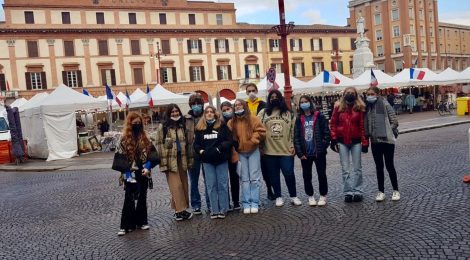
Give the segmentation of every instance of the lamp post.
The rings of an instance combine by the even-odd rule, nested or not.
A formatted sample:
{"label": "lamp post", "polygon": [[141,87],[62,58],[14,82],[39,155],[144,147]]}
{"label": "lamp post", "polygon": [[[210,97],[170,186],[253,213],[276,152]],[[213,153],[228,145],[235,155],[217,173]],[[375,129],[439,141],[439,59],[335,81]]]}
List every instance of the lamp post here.
{"label": "lamp post", "polygon": [[158,84],[161,84],[161,51],[160,46],[158,41],[157,44],[157,51],[155,55],[155,59],[156,58],[158,62],[157,75],[156,74],[157,79],[156,80]]}
{"label": "lamp post", "polygon": [[294,27],[295,26],[293,22],[285,23],[285,13],[284,0],[278,0],[279,8],[280,20],[280,24],[271,28],[275,30],[278,36],[281,36],[281,44],[283,60],[283,67],[285,84],[284,89],[284,94],[285,100],[289,108],[291,108],[292,88],[290,84],[289,62],[288,55],[287,36],[291,33]]}

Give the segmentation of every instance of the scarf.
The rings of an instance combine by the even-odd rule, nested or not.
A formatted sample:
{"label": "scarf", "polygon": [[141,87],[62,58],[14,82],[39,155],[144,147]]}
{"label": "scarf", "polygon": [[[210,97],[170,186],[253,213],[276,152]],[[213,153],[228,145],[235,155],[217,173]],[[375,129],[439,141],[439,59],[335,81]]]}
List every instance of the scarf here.
{"label": "scarf", "polygon": [[378,97],[377,101],[373,104],[368,104],[367,115],[367,120],[365,120],[365,124],[366,136],[372,136],[376,138],[387,138],[386,129],[386,124],[385,105],[382,98]]}

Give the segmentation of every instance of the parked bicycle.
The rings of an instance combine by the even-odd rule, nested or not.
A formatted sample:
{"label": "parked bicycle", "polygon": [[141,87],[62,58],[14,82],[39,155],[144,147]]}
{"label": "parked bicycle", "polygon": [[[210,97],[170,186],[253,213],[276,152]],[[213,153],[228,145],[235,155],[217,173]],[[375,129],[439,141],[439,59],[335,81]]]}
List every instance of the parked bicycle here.
{"label": "parked bicycle", "polygon": [[454,114],[455,110],[455,106],[452,102],[444,101],[440,101],[437,108],[439,115],[443,116],[444,115],[448,114],[449,115]]}

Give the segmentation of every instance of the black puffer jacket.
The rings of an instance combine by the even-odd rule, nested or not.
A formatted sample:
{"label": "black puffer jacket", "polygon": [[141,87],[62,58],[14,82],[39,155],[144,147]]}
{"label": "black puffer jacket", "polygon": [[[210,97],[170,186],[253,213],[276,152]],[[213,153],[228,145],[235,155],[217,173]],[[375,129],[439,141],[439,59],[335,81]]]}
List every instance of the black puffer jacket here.
{"label": "black puffer jacket", "polygon": [[[218,129],[213,129],[213,126],[208,126],[206,130],[202,131],[195,131],[195,137],[194,148],[196,155],[202,162],[217,165],[226,162],[231,158],[233,142],[231,132],[224,122]],[[200,153],[201,149],[205,151],[201,155]]]}
{"label": "black puffer jacket", "polygon": [[[314,112],[314,124],[313,126],[314,130],[315,154],[316,157],[320,153],[327,154],[327,149],[330,144],[330,132],[328,122],[323,115],[319,112]],[[303,124],[305,116],[301,115],[297,117],[294,130],[294,145],[297,156],[300,158],[303,156],[307,156],[306,153],[306,145],[304,135],[305,133]]]}

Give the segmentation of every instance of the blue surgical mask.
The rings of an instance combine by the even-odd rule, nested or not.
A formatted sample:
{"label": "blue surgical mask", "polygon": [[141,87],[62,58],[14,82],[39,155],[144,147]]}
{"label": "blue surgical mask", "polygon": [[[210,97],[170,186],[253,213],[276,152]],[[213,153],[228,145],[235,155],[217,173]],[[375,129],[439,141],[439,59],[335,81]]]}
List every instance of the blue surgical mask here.
{"label": "blue surgical mask", "polygon": [[192,105],[191,108],[195,114],[199,114],[202,113],[202,109],[203,109],[202,105],[198,105],[200,104],[196,105]]}
{"label": "blue surgical mask", "polygon": [[231,111],[226,111],[228,112],[223,112],[224,119],[225,118],[227,118],[228,119],[233,117],[233,112]]}
{"label": "blue surgical mask", "polygon": [[243,116],[245,114],[245,110],[244,109],[240,109],[242,110],[235,111],[235,114],[238,116]]}
{"label": "blue surgical mask", "polygon": [[207,124],[210,125],[214,124],[216,120],[217,119],[212,119],[210,120],[206,120]]}
{"label": "blue surgical mask", "polygon": [[311,108],[311,107],[310,103],[301,103],[300,106],[300,108],[304,111],[310,110]]}
{"label": "blue surgical mask", "polygon": [[377,100],[377,96],[367,96],[367,102],[372,104],[376,102]]}

